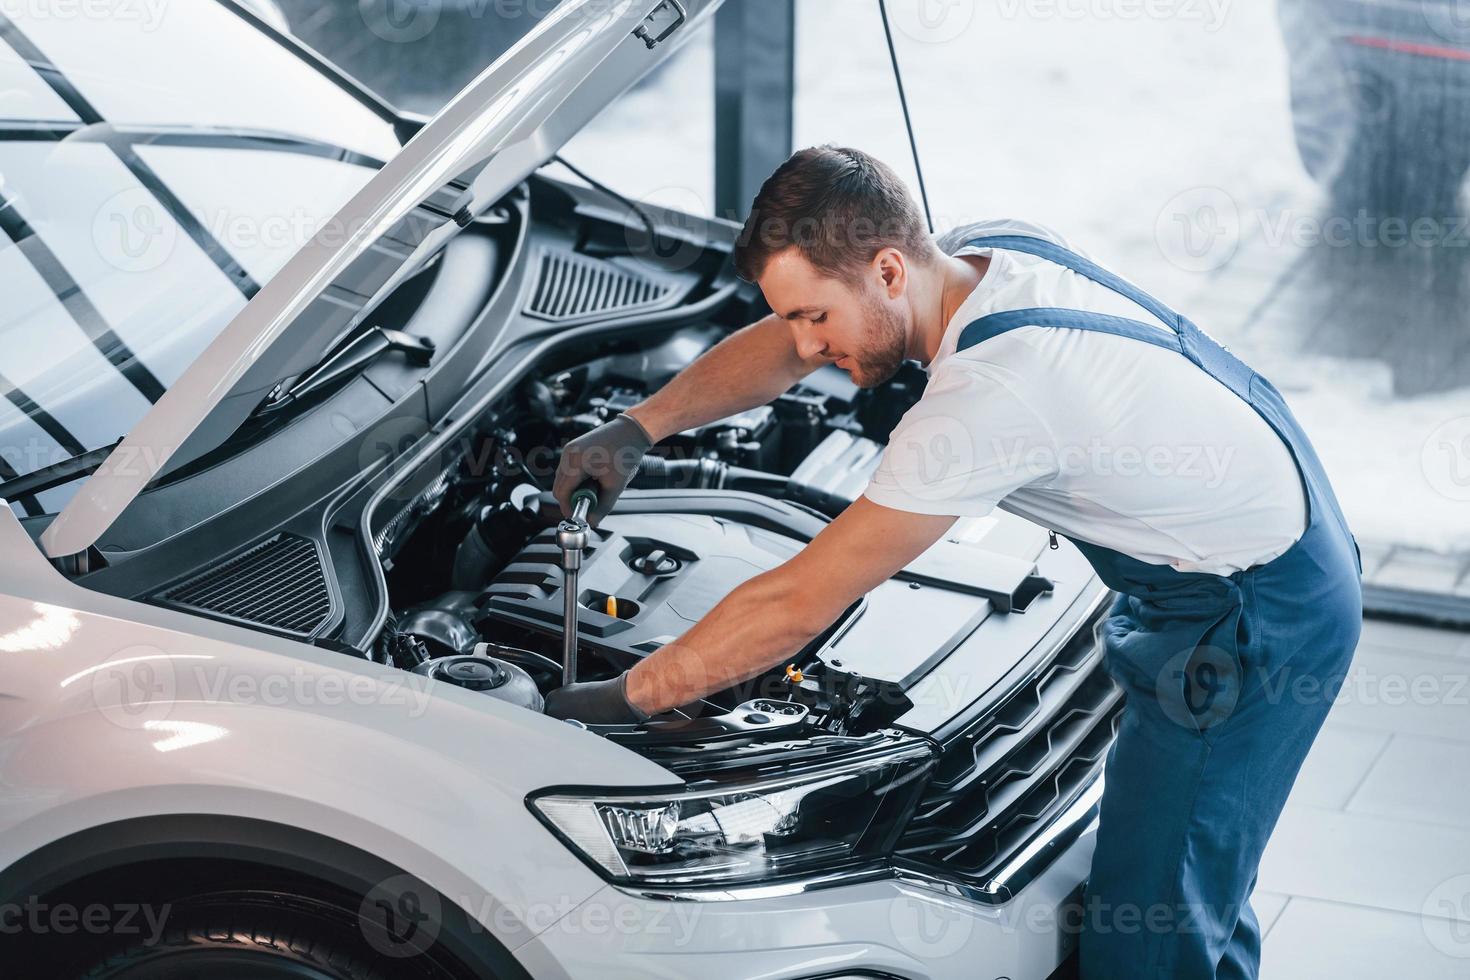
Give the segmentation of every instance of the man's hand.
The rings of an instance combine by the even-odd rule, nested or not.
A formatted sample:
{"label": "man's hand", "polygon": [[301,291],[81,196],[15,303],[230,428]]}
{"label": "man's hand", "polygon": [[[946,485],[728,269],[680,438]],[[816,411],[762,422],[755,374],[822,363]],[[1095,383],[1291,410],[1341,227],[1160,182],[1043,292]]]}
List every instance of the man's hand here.
{"label": "man's hand", "polygon": [[599,485],[599,505],[588,517],[595,526],[611,509],[634,475],[650,445],[677,433],[771,402],[826,361],[824,357],[803,358],[797,350],[790,324],[773,313],[725,338],[694,361],[645,401],[591,432],[565,445],[552,491],[565,513],[570,514],[570,495],[589,478]]}
{"label": "man's hand", "polygon": [[829,625],[855,600],[870,591],[924,552],[950,528],[957,517],[916,514],[892,509],[860,497],[801,551],[785,563],[748,581],[732,592],[679,639],[660,649],[628,672],[625,692],[629,705],[652,715],[686,704],[750,678],[784,662]]}
{"label": "man's hand", "polygon": [[631,704],[627,699],[625,691],[627,672],[606,680],[575,683],[553,690],[546,696],[544,710],[550,716],[563,719],[574,719],[590,724],[630,724],[647,720],[649,716]]}
{"label": "man's hand", "polygon": [[653,441],[639,423],[629,415],[621,414],[592,431],[568,442],[563,448],[554,483],[553,494],[567,517],[572,513],[570,499],[573,492],[589,479],[599,486],[597,507],[588,516],[589,523],[595,526],[608,514],[619,496],[633,478],[643,458]]}

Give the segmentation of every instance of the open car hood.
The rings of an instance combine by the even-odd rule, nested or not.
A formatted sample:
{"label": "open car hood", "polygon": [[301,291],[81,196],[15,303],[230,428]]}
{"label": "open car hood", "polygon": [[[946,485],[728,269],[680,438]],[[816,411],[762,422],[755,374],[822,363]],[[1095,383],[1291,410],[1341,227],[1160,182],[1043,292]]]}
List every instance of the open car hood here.
{"label": "open car hood", "polygon": [[44,550],[52,559],[79,554],[94,545],[125,509],[154,479],[220,446],[278,385],[311,369],[338,340],[368,317],[379,301],[424,264],[454,235],[541,165],[601,109],[664,60],[720,5],[721,0],[565,0],[541,23],[451,100],[259,290],[108,456],[40,536]]}

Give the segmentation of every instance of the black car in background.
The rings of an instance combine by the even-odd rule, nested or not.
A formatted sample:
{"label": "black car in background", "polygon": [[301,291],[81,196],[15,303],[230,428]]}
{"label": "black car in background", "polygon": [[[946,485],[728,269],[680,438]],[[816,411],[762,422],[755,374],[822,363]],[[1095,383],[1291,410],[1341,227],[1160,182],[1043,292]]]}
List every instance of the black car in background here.
{"label": "black car in background", "polygon": [[1470,161],[1470,5],[1454,0],[1280,0],[1279,16],[1290,64],[1291,102],[1295,139],[1305,169],[1329,192],[1338,211],[1389,217],[1443,217],[1457,212],[1456,200]]}

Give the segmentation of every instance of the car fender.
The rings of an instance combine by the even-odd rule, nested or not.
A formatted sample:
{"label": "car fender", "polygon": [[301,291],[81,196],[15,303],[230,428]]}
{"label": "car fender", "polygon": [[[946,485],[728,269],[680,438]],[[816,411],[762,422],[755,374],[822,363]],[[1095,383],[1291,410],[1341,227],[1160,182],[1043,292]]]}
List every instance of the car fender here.
{"label": "car fender", "polygon": [[[6,867],[60,839],[108,824],[175,815],[247,817],[332,838],[378,858],[428,884],[461,908],[510,949],[522,944],[599,888],[602,882],[545,829],[526,808],[521,787],[484,775],[454,756],[442,757],[389,735],[304,711],[284,720],[278,707],[178,702],[163,727],[121,729],[101,713],[77,714],[30,728],[0,741],[6,786],[0,797],[0,867]],[[534,754],[526,740],[515,747],[474,736],[485,756]]]}
{"label": "car fender", "polygon": [[511,704],[359,658],[83,589],[50,568],[7,510],[0,517],[0,698],[0,869],[66,836],[115,821],[185,814],[251,817],[324,835],[380,857],[448,896],[511,949],[600,887],[601,881],[530,815],[526,794],[552,784],[639,786],[679,784],[667,770],[580,728]]}

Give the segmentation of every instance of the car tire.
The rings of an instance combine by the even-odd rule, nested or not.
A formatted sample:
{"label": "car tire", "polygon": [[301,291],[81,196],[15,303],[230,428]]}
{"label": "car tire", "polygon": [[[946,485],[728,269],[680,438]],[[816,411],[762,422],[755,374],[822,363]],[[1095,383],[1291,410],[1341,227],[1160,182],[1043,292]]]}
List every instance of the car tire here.
{"label": "car tire", "polygon": [[418,963],[387,957],[372,949],[347,918],[333,911],[306,905],[275,907],[253,896],[232,901],[228,896],[210,896],[205,902],[173,907],[165,931],[155,939],[144,940],[114,951],[80,975],[83,980],[234,980],[394,980],[401,978],[434,978],[448,976],[420,957]]}

